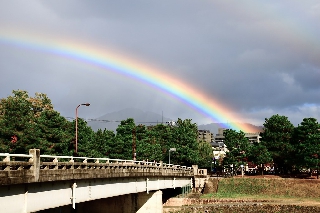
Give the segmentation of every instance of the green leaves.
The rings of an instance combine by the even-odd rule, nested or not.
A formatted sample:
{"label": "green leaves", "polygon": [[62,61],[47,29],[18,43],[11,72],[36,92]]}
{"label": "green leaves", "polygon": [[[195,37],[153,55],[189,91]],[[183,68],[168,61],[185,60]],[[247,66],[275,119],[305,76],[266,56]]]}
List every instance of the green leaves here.
{"label": "green leaves", "polygon": [[198,153],[199,159],[197,164],[201,167],[210,168],[212,163],[213,157],[213,152],[211,144],[205,141],[199,141],[198,144]]}
{"label": "green leaves", "polygon": [[289,167],[292,161],[290,160],[293,149],[291,142],[293,132],[294,128],[293,124],[290,122],[286,116],[281,116],[277,114],[272,116],[268,119],[265,119],[264,128],[264,132],[262,135],[262,144],[267,148],[270,153],[273,160],[277,167]]}
{"label": "green leaves", "polygon": [[[171,163],[175,163],[175,164],[191,166],[192,164],[196,164],[199,162],[200,158],[198,150],[198,146],[197,137],[198,135],[197,126],[195,123],[191,123],[191,119],[188,119],[184,120],[178,119],[175,126],[172,126],[171,129],[172,134],[171,135],[172,140],[167,144],[167,150],[171,148],[176,148],[176,152],[172,152],[171,155]],[[168,152],[167,151],[167,156],[168,156]]]}
{"label": "green leaves", "polygon": [[[178,119],[173,126],[160,124],[150,127],[142,125],[136,125],[132,117],[122,121],[115,132],[108,130],[99,130],[95,133],[82,118],[78,118],[78,155],[90,157],[105,157],[123,159],[133,159],[135,153],[138,160],[162,161],[168,164],[170,148],[176,148],[175,152],[170,152],[171,163],[190,166],[197,163],[200,167],[209,167],[212,160],[212,148],[209,143],[202,141],[197,141],[198,133],[197,125],[190,119]],[[62,155],[75,155],[75,121],[68,121],[53,109],[50,99],[45,94],[37,93],[31,98],[26,91],[17,90],[12,92],[11,96],[0,100],[0,152],[19,153],[28,153],[29,149],[36,148],[41,149],[41,154]],[[294,127],[286,117],[276,114],[265,120],[261,143],[250,144],[244,133],[229,129],[224,132],[226,145],[229,151],[223,163],[238,166],[248,159],[256,164],[261,164],[273,161],[279,167],[314,168],[319,166],[320,144],[320,126],[315,118],[305,118],[298,127]]]}
{"label": "green leaves", "polygon": [[43,154],[53,154],[60,153],[64,155],[68,155],[69,144],[73,137],[69,132],[73,129],[72,127],[72,123],[69,122],[57,112],[53,110],[43,110],[39,116],[36,120],[37,127],[35,130],[34,134],[37,136],[38,140],[35,140],[40,144],[37,144],[37,148],[39,148]]}
{"label": "green leaves", "polygon": [[265,129],[264,133],[262,135],[262,143],[268,149],[275,164],[279,169],[283,169],[290,170],[294,168],[296,169],[303,168],[309,168],[314,169],[319,166],[320,143],[320,126],[315,118],[304,118],[300,125],[297,127],[295,127],[289,122],[287,117],[278,115],[273,115],[270,119],[266,119],[266,121],[264,125]]}
{"label": "green leaves", "polygon": [[[143,125],[136,126],[132,117],[122,121],[115,132],[104,129],[94,132],[83,119],[78,118],[77,133],[78,131],[77,144],[77,156],[96,157],[105,157],[121,159],[133,159],[133,152],[137,153],[137,160],[152,160],[168,162],[168,152],[169,148],[177,148],[176,152],[171,153],[172,163],[184,165],[191,165],[200,162],[206,162],[210,148],[207,143],[199,145],[197,141],[197,125],[192,123],[190,119],[184,120],[178,119],[176,126],[169,126],[160,124],[152,127],[147,127]],[[13,95],[0,100],[0,151],[14,153],[28,153],[29,149],[36,148],[40,149],[42,154],[59,155],[75,155],[75,134],[76,122],[67,121],[60,113],[54,110],[50,99],[44,94],[40,93],[36,93],[34,97],[30,97],[26,91],[17,90],[13,91]]]}
{"label": "green leaves", "polygon": [[224,131],[225,140],[224,142],[229,152],[226,153],[226,157],[224,158],[223,162],[225,165],[229,165],[233,164],[237,167],[242,164],[244,164],[245,161],[247,157],[250,152],[250,147],[249,140],[245,137],[245,133],[241,131],[237,132],[237,131],[230,129],[228,129]]}
{"label": "green leaves", "polygon": [[257,165],[264,164],[272,162],[272,158],[270,153],[266,146],[261,143],[255,143],[250,146],[250,150],[248,155],[248,159],[251,163],[252,162]]}
{"label": "green leaves", "polygon": [[110,158],[121,159],[133,159],[133,147],[132,149],[133,143],[133,139],[135,126],[134,119],[130,118],[126,119],[128,120],[122,120],[120,124],[117,129],[117,133],[114,140],[114,143],[110,144],[110,148],[109,155]]}
{"label": "green leaves", "polygon": [[292,142],[295,152],[293,152],[295,161],[294,162],[297,167],[302,168],[302,167],[307,168],[314,168],[318,167],[319,163],[320,147],[320,126],[315,118],[304,118],[300,125],[294,129],[294,134]]}
{"label": "green leaves", "polygon": [[[6,98],[0,100],[0,118],[1,128],[0,132],[1,142],[1,146],[4,151],[12,153],[28,153],[30,148],[39,148],[41,144],[42,138],[40,137],[41,129],[39,126],[42,120],[38,120],[42,113],[52,110],[52,106],[50,100],[46,96],[42,94],[38,94],[34,97],[30,97],[26,91],[16,90],[18,91],[13,91],[13,95]],[[13,142],[12,138],[16,138]]]}
{"label": "green leaves", "polygon": [[[78,131],[77,144],[77,156],[96,157],[105,157],[123,159],[132,159],[135,152],[138,160],[151,160],[168,162],[170,148],[176,148],[176,152],[171,152],[171,163],[190,166],[194,164],[200,164],[200,166],[208,166],[212,158],[212,149],[209,143],[205,142],[197,141],[198,132],[196,124],[191,122],[191,118],[186,120],[178,119],[176,125],[170,126],[161,124],[150,127],[142,125],[136,126],[132,117],[122,121],[115,132],[104,129],[94,132],[83,119],[78,118],[77,133]],[[75,121],[70,122],[60,115],[60,113],[54,110],[50,99],[44,94],[36,93],[34,97],[30,97],[26,91],[13,91],[13,95],[1,100],[0,103],[0,151],[14,153],[28,153],[29,149],[34,148],[40,149],[42,154],[59,155],[75,155],[75,130],[76,126]]]}

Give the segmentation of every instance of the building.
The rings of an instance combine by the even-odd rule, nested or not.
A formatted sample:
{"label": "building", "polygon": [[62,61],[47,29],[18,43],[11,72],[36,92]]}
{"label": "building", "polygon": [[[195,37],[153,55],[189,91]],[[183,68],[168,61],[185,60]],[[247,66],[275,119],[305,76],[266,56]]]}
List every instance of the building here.
{"label": "building", "polygon": [[[261,138],[260,133],[261,132],[258,132],[254,133],[245,133],[245,137],[248,138],[248,139],[250,143],[255,143],[255,142],[259,143]],[[215,138],[215,142],[222,142],[223,144],[224,140],[224,137],[223,132],[227,129],[225,128],[219,128],[218,130],[218,134],[215,134],[217,135],[213,138]]]}
{"label": "building", "polygon": [[212,147],[213,153],[213,155],[216,160],[221,159],[223,159],[225,157],[227,150],[228,152],[226,145],[222,142],[216,142],[214,141],[210,143]]}
{"label": "building", "polygon": [[[212,145],[213,153],[215,159],[219,159],[225,157],[225,156],[228,151],[228,150],[225,144],[224,143],[224,138],[223,132],[227,129],[225,128],[219,128],[218,130],[218,134],[214,137],[214,141],[210,144]],[[245,133],[245,137],[248,138],[249,142],[251,143],[255,143],[255,142],[259,143],[261,138],[260,133],[261,132],[258,132],[254,133]]]}
{"label": "building", "polygon": [[197,140],[200,141],[205,141],[209,143],[213,142],[214,140],[214,134],[212,133],[208,130],[198,130],[198,136]]}

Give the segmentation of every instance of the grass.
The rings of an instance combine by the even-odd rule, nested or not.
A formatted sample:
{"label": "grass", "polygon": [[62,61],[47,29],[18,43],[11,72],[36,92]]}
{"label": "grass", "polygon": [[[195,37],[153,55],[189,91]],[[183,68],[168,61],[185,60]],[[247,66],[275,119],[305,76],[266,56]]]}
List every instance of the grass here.
{"label": "grass", "polygon": [[201,196],[201,198],[236,198],[263,199],[299,199],[304,200],[308,199],[316,202],[320,202],[320,182],[317,180],[295,179],[269,178],[223,178],[218,180],[216,179],[210,179],[206,186],[210,189],[206,193]]}
{"label": "grass", "polygon": [[187,201],[190,203],[182,208],[176,209],[175,213],[203,212],[244,213],[260,213],[264,212],[279,213],[299,213],[320,212],[320,180],[308,179],[278,178],[254,178],[223,178],[219,179],[215,178],[209,179],[204,190],[205,193],[199,199],[195,198]]}

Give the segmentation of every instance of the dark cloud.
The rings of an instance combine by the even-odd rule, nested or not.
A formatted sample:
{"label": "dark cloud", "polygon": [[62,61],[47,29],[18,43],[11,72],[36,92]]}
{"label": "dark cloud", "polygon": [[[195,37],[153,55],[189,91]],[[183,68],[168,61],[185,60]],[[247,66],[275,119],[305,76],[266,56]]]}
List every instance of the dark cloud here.
{"label": "dark cloud", "polygon": [[158,68],[163,72],[205,93],[210,100],[220,102],[241,113],[245,120],[261,126],[266,117],[277,113],[287,115],[296,124],[300,123],[305,116],[319,118],[320,110],[319,104],[320,46],[319,38],[320,34],[320,5],[317,0],[297,1],[271,1],[261,2],[243,1],[238,3],[233,1],[193,1],[189,0],[167,1],[148,1],[144,0],[132,1],[78,1],[30,1],[26,2],[12,1],[0,3],[0,54],[1,86],[0,97],[6,97],[14,89],[28,90],[31,94],[38,92],[47,93],[56,107],[63,115],[72,117],[76,105],[84,101],[91,102],[90,110],[84,109],[87,117],[97,117],[110,112],[130,107],[140,108],[144,110],[159,112],[165,111],[167,117],[189,117],[202,124],[211,120],[184,104],[175,97],[149,85],[113,71],[63,57],[1,42],[1,35],[13,28],[22,33],[31,33],[38,38],[64,39],[91,46],[95,46],[110,52],[115,50],[119,54]]}
{"label": "dark cloud", "polygon": [[320,89],[320,67],[313,67],[315,66],[310,67],[310,65],[301,65],[301,67],[299,71],[294,74],[294,79],[297,83],[305,92],[309,92],[315,90],[319,91]]}

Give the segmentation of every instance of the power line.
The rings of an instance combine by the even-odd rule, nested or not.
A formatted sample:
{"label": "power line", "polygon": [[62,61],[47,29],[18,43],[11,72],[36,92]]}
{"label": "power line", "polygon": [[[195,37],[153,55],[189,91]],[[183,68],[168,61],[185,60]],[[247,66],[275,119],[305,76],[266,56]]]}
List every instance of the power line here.
{"label": "power line", "polygon": [[[118,120],[111,120],[97,119],[86,119],[86,121],[91,122],[122,122]],[[160,123],[157,121],[158,122],[150,121],[135,121],[135,123]]]}
{"label": "power line", "polygon": [[[120,123],[122,121],[117,120],[113,120],[99,119],[90,119],[92,118],[87,119],[81,118],[88,122],[102,122],[107,123],[112,122],[116,122]],[[155,121],[135,121],[135,123],[159,123],[161,122]],[[68,120],[73,120],[76,118],[70,117],[64,117]]]}

